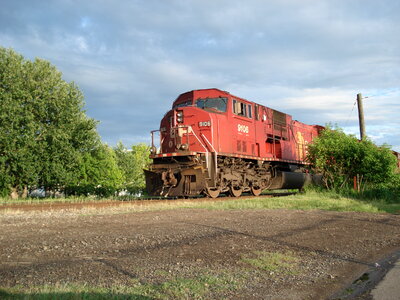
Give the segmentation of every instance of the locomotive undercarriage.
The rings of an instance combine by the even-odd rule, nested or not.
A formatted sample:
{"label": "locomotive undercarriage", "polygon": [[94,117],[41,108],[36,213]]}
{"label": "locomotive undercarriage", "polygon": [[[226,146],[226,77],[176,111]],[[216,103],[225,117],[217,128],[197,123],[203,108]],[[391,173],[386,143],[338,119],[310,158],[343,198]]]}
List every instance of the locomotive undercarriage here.
{"label": "locomotive undercarriage", "polygon": [[229,193],[231,196],[238,197],[244,192],[250,192],[254,195],[259,196],[263,190],[270,189],[301,189],[305,183],[311,179],[310,177],[300,165],[277,162],[268,162],[234,157],[222,156],[217,157],[212,153],[197,155],[156,158],[150,168],[150,170],[145,170],[147,191],[150,195],[173,196],[192,196],[203,194],[213,198],[218,197],[220,193]]}

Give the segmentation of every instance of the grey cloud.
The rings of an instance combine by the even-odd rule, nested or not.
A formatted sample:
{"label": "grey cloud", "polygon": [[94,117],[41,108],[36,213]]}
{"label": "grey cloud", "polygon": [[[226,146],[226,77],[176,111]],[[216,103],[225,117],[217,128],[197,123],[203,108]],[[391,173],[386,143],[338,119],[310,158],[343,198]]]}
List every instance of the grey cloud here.
{"label": "grey cloud", "polygon": [[[343,126],[357,92],[384,91],[400,87],[400,23],[399,18],[400,4],[395,1],[298,1],[226,0],[162,1],[158,0],[138,1],[98,1],[56,0],[52,1],[35,1],[34,7],[26,1],[7,1],[0,12],[0,42],[2,46],[11,47],[28,58],[41,57],[49,60],[62,71],[65,79],[74,81],[84,90],[88,115],[100,120],[99,131],[105,141],[112,144],[119,140],[144,140],[150,129],[157,128],[161,117],[179,93],[198,88],[216,87],[292,114],[297,119],[310,123],[338,122]],[[375,126],[386,121],[379,114],[394,120],[399,112],[399,92],[374,104],[369,122]],[[380,140],[387,138],[389,143],[396,140],[393,134],[386,131]],[[323,99],[316,103],[318,96]],[[350,124],[355,124],[353,116]],[[397,121],[392,126],[400,126]]]}

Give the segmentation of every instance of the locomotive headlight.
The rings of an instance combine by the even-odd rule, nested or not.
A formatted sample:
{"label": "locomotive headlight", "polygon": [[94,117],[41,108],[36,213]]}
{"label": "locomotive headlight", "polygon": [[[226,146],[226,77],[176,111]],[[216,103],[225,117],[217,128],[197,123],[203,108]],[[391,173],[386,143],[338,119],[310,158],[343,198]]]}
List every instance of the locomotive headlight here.
{"label": "locomotive headlight", "polygon": [[177,115],[177,121],[178,123],[182,123],[183,121],[183,111],[177,111],[176,117]]}

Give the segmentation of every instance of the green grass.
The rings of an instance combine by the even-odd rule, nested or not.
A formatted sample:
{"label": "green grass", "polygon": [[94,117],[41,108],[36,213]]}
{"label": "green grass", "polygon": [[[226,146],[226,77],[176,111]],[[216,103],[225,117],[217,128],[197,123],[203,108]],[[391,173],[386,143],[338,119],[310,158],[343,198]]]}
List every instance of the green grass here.
{"label": "green grass", "polygon": [[194,278],[175,278],[159,283],[140,283],[134,280],[130,286],[116,286],[111,288],[99,287],[93,287],[82,285],[74,285],[70,284],[50,286],[43,286],[26,288],[22,287],[4,288],[0,288],[0,299],[23,299],[46,300],[52,299],[56,300],[85,299],[95,300],[106,299],[116,299],[114,300],[130,299],[210,299],[210,295],[216,295],[227,290],[233,291],[241,287],[240,282],[228,273],[222,273],[215,275],[200,275]]}
{"label": "green grass", "polygon": [[310,191],[306,193],[280,197],[249,199],[243,198],[231,200],[188,204],[184,207],[211,209],[287,209],[310,210],[315,209],[333,211],[348,211],[363,212],[378,213],[382,212],[395,213],[400,213],[400,203],[390,203],[380,200],[371,200],[365,201],[339,195],[332,192],[322,193],[320,192]]}
{"label": "green grass", "polygon": [[0,205],[13,204],[30,204],[51,203],[86,203],[104,201],[109,201],[113,199],[106,199],[108,198],[101,199],[94,197],[70,197],[66,198],[62,197],[60,198],[34,198],[18,199],[4,198],[0,198]]}
{"label": "green grass", "polygon": [[[363,199],[359,196],[346,195],[331,191],[320,191],[310,190],[304,193],[287,196],[271,197],[247,198],[244,196],[238,199],[209,201],[199,202],[191,200],[177,201],[166,201],[162,203],[156,203],[143,207],[133,205],[112,213],[128,213],[134,211],[163,210],[185,208],[218,209],[222,210],[237,209],[286,209],[309,210],[315,209],[333,211],[347,211],[377,213],[400,213],[400,203],[392,202],[380,199]],[[80,198],[63,198],[59,199],[48,199],[10,200],[0,201],[0,204],[23,203],[44,203],[48,202],[52,203],[56,202],[77,203],[86,203],[102,201],[109,201],[112,199]]]}
{"label": "green grass", "polygon": [[5,299],[9,300],[14,299],[20,300],[24,299],[35,300],[73,300],[77,299],[88,300],[112,299],[116,300],[129,299],[153,299],[136,293],[131,288],[123,287],[104,288],[102,287],[92,287],[81,285],[73,285],[65,284],[67,285],[42,286],[26,288],[20,287],[6,288],[0,289],[0,299]]}
{"label": "green grass", "polygon": [[257,251],[250,255],[246,255],[241,258],[243,262],[263,271],[269,272],[270,275],[282,275],[280,274],[289,275],[293,275],[298,274],[299,270],[298,263],[299,259],[289,252],[287,253]]}
{"label": "green grass", "polygon": [[209,299],[208,295],[229,290],[235,290],[239,288],[240,284],[234,277],[228,274],[219,274],[218,276],[212,275],[201,275],[195,278],[179,278],[167,281],[160,284],[142,284],[138,283],[135,288],[140,294],[153,299]]}

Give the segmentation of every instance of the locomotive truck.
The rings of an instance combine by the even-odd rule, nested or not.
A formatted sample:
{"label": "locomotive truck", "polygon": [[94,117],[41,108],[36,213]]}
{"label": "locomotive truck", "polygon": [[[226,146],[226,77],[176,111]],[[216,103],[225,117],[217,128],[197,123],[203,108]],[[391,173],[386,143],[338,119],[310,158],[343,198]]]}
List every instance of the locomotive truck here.
{"label": "locomotive truck", "polygon": [[257,196],[265,189],[301,189],[306,181],[313,180],[308,173],[306,158],[307,146],[319,133],[324,127],[316,125],[307,125],[295,120],[289,115],[233,95],[228,92],[213,88],[190,91],[182,94],[173,102],[172,109],[165,114],[161,121],[159,129],[151,132],[152,145],[150,149],[153,162],[145,172],[147,192],[151,195],[174,196],[188,197],[203,194],[213,198],[218,197],[220,193],[227,193],[237,198],[245,191]]}

